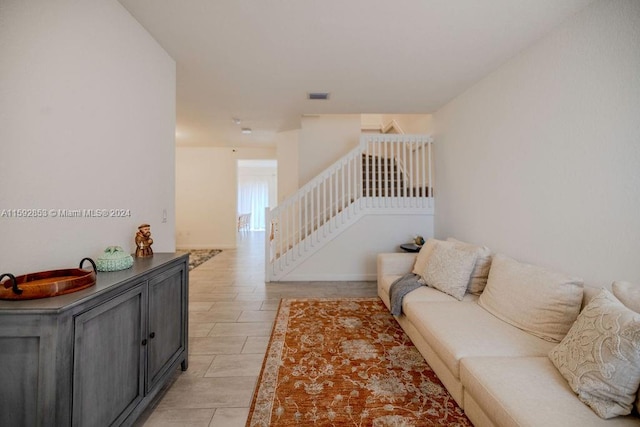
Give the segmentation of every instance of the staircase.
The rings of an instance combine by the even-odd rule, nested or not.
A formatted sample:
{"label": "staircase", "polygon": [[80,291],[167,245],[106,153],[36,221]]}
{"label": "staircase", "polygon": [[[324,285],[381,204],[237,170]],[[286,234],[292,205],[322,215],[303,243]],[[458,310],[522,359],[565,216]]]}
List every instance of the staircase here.
{"label": "staircase", "polygon": [[266,224],[269,232],[266,241],[266,281],[277,281],[288,274],[317,251],[365,215],[394,212],[428,214],[433,213],[432,158],[432,138],[427,135],[401,135],[381,134],[377,135],[363,135],[359,145],[285,200],[277,207],[266,211]]}
{"label": "staircase", "polygon": [[363,154],[362,159],[363,164],[362,173],[364,186],[366,190],[365,195],[369,197],[428,197],[429,191],[429,186],[407,187],[408,178],[406,180],[405,169],[400,166],[397,158],[387,158],[376,155],[368,155]]}

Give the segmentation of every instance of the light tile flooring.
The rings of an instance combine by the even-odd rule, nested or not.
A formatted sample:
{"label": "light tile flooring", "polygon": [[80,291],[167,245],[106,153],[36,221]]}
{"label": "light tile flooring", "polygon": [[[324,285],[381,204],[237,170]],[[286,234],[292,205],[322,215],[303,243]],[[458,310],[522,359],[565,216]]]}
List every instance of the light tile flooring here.
{"label": "light tile flooring", "polygon": [[189,319],[189,369],[185,372],[177,371],[172,383],[139,419],[135,426],[181,426],[226,427],[244,426],[280,299],[290,297],[368,297],[377,295],[375,282],[264,282],[264,232],[244,232],[239,235],[238,248],[224,251],[190,272]]}

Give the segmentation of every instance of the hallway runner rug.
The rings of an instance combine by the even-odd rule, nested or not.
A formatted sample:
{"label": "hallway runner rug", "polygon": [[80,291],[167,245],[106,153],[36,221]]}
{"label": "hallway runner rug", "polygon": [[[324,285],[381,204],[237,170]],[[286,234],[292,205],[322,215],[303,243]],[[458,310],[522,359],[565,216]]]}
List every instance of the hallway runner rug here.
{"label": "hallway runner rug", "polygon": [[285,299],[281,301],[246,426],[393,426],[397,427],[422,426],[472,426],[469,421],[379,298],[348,298],[344,299]]}
{"label": "hallway runner rug", "polygon": [[190,271],[202,264],[221,252],[221,250],[215,249],[187,249],[183,250],[176,250],[177,253],[189,253],[189,271]]}

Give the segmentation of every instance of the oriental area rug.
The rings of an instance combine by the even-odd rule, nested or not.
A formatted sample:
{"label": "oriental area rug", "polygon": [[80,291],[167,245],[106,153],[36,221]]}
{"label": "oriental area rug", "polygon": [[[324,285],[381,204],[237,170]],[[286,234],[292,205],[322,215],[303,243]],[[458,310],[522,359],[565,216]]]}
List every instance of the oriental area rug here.
{"label": "oriental area rug", "polygon": [[370,426],[378,427],[441,426],[472,426],[469,421],[379,298],[349,298],[345,299],[285,299],[281,301],[246,426]]}

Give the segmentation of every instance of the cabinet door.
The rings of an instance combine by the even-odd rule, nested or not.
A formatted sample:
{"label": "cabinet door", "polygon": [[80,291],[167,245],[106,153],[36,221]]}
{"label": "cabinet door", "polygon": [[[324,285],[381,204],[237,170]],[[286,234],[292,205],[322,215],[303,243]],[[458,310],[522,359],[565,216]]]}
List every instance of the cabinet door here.
{"label": "cabinet door", "polygon": [[51,319],[44,317],[35,321],[30,318],[15,316],[0,316],[0,426],[6,427],[39,426],[54,425],[55,413],[55,351],[55,342],[50,328],[42,324],[51,323]]}
{"label": "cabinet door", "polygon": [[184,266],[180,265],[149,279],[149,335],[147,383],[147,390],[151,389],[165,372],[169,365],[173,363],[180,355],[185,348],[185,341],[187,314],[186,278]]}
{"label": "cabinet door", "polygon": [[120,295],[77,316],[74,321],[73,413],[71,422],[75,426],[107,426],[121,423],[142,399],[144,392],[144,344],[146,325],[145,309],[147,300],[147,290],[144,281]]}

